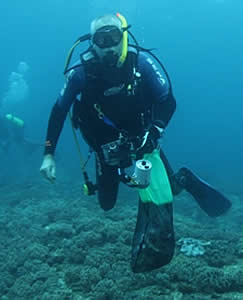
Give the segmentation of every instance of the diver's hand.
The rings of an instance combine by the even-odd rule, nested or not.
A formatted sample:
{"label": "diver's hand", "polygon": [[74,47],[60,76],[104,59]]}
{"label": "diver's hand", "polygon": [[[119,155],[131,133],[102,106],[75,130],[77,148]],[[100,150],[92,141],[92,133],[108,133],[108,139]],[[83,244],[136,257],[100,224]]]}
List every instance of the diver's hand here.
{"label": "diver's hand", "polygon": [[146,142],[143,148],[143,149],[145,153],[149,153],[154,152],[152,151],[158,147],[158,141],[160,137],[161,136],[159,131],[158,130],[155,126],[152,126],[149,131],[148,134]]}
{"label": "diver's hand", "polygon": [[51,183],[55,183],[54,182],[56,178],[56,174],[55,176],[56,171],[55,162],[53,155],[49,154],[45,155],[41,166],[40,171],[46,179],[48,179]]}
{"label": "diver's hand", "polygon": [[154,123],[151,127],[146,133],[144,137],[144,140],[138,152],[138,157],[142,157],[145,153],[149,153],[153,152],[153,150],[157,148],[159,143],[159,140],[162,136],[164,132],[164,128],[158,124]]}

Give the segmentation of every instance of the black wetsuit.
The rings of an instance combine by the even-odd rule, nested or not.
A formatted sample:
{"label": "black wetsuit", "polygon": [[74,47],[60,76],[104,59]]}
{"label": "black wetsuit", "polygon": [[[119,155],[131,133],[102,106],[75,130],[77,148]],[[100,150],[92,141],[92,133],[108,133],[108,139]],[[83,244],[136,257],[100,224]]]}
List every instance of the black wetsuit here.
{"label": "black wetsuit", "polygon": [[[131,136],[143,136],[145,128],[148,128],[153,121],[160,120],[166,127],[172,116],[175,110],[176,104],[175,100],[169,92],[169,88],[166,79],[159,71],[151,58],[143,53],[139,53],[137,67],[137,71],[141,74],[141,78],[138,83],[134,95],[129,96],[122,92],[114,95],[105,96],[107,90],[112,87],[121,85],[121,83],[126,82],[129,70],[129,55],[122,68],[113,70],[112,76],[106,81],[102,73],[94,77],[88,75],[83,64],[69,73],[67,82],[62,90],[58,99],[53,108],[50,116],[46,140],[48,141],[45,150],[45,154],[53,154],[67,114],[73,104],[77,105],[79,110],[79,126],[86,141],[97,153],[100,153],[100,146],[118,139],[118,132],[117,128],[124,130]],[[99,199],[102,207],[107,210],[114,206],[116,193],[114,190],[114,197],[105,197],[108,192],[104,191],[104,198],[100,195]],[[98,104],[102,112],[115,126],[112,126],[99,117],[98,111],[94,108],[94,104]],[[114,174],[117,169],[103,165],[104,168],[114,169]],[[109,182],[107,189],[110,191],[110,184]],[[81,94],[81,98],[79,102],[77,101]],[[117,182],[116,176],[112,176]]]}

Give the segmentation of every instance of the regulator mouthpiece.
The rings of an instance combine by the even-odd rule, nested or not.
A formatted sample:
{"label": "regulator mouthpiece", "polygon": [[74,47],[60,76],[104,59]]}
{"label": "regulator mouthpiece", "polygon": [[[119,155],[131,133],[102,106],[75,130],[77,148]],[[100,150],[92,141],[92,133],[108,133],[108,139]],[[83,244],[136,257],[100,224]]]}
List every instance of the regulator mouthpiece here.
{"label": "regulator mouthpiece", "polygon": [[133,175],[132,177],[136,182],[138,186],[136,187],[141,188],[146,188],[149,186],[150,182],[150,178],[152,166],[152,164],[150,161],[144,159],[136,161],[134,174]]}

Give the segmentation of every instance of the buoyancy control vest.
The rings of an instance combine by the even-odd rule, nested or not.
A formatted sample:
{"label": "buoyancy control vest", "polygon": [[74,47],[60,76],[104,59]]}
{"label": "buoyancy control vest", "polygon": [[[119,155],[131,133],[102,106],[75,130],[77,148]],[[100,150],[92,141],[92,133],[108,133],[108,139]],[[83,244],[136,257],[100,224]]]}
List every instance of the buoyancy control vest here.
{"label": "buoyancy control vest", "polygon": [[137,59],[137,53],[133,51],[129,51],[126,60],[121,68],[110,67],[106,67],[97,60],[94,53],[87,51],[81,55],[81,60],[85,71],[86,79],[86,85],[81,94],[81,101],[77,100],[73,107],[73,119],[80,129],[87,143],[96,151],[102,145],[117,139],[120,133],[125,133],[130,137],[143,136],[147,125],[148,127],[150,110],[149,104],[145,100],[142,91],[142,78],[138,68]]}

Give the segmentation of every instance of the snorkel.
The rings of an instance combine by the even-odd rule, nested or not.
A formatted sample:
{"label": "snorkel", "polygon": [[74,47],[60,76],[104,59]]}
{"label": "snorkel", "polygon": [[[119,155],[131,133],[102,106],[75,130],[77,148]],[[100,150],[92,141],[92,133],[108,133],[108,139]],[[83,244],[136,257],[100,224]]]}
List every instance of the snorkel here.
{"label": "snorkel", "polygon": [[122,53],[117,63],[117,67],[121,67],[125,61],[127,56],[128,50],[128,34],[127,29],[128,27],[127,22],[124,16],[123,16],[119,13],[116,14],[116,15],[120,20],[122,24],[123,35],[122,42],[123,47],[122,49]]}

